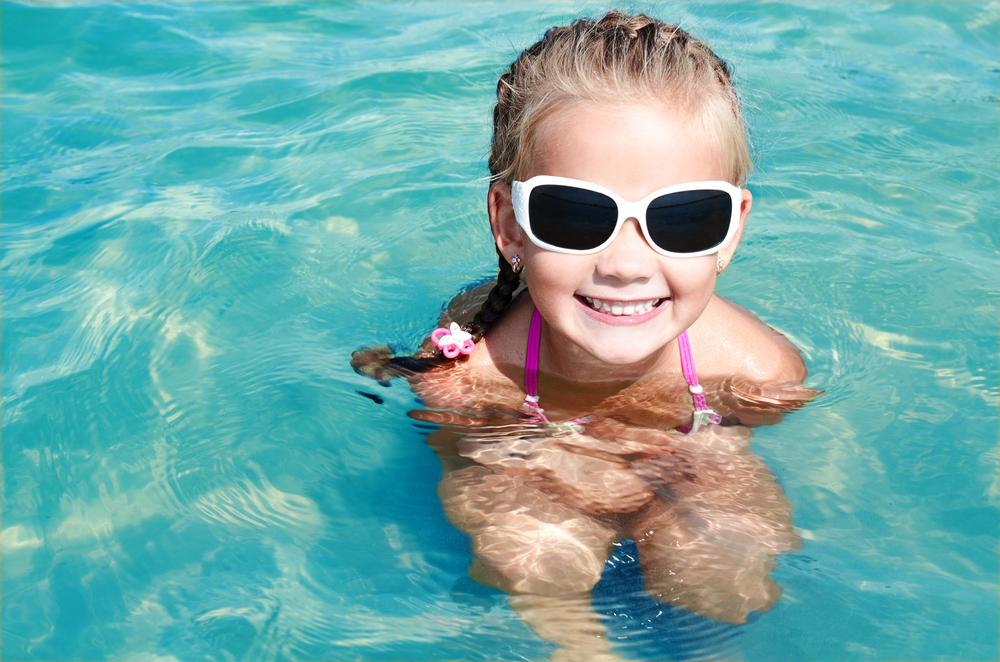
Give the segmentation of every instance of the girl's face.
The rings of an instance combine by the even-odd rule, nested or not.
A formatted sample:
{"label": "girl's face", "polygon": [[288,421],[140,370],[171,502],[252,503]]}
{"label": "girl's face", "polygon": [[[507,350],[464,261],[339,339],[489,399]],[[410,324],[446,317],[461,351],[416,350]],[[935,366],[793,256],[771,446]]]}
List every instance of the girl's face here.
{"label": "girl's face", "polygon": [[[612,244],[595,255],[569,255],[541,249],[524,236],[511,208],[509,186],[497,183],[490,189],[490,215],[498,245],[508,258],[518,253],[524,261],[525,277],[533,301],[548,326],[545,339],[551,358],[590,366],[642,364],[645,371],[666,357],[666,346],[699,318],[713,295],[717,263],[720,256],[728,265],[740,235],[716,255],[688,258],[663,257],[646,242],[636,218],[629,218]],[[533,156],[522,181],[538,175],[552,175],[587,181],[610,189],[627,200],[640,200],[660,188],[688,182],[725,179],[722,155],[694,118],[661,105],[618,107],[578,101],[556,112],[539,126]],[[739,232],[751,205],[751,194],[744,189]],[[595,309],[594,299],[610,304],[612,313]],[[651,301],[657,305],[650,312],[640,313]]]}

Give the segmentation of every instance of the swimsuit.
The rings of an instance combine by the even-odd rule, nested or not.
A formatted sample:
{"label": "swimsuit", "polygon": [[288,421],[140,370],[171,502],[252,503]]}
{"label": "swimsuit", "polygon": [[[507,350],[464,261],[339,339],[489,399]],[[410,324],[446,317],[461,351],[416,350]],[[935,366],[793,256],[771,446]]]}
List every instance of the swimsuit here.
{"label": "swimsuit", "polygon": [[[541,317],[536,307],[532,315],[526,349],[525,370],[525,386],[526,396],[522,410],[532,415],[532,422],[544,423],[554,428],[553,436],[582,433],[584,424],[596,420],[595,416],[586,416],[562,422],[552,422],[547,419],[542,408],[538,404],[539,399],[537,385],[539,358]],[[678,432],[686,433],[695,431],[703,424],[721,422],[721,417],[708,407],[702,388],[699,384],[688,337],[685,331],[677,337],[683,374],[693,398],[694,406],[694,414],[692,426],[675,428]]]}

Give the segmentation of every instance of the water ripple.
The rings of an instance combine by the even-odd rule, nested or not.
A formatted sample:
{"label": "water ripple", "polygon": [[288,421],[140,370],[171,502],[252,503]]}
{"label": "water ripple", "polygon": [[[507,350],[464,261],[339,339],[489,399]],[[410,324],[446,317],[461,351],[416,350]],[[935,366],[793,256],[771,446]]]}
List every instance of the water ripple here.
{"label": "water ripple", "polygon": [[[12,659],[488,659],[543,659],[551,653],[497,593],[468,579],[469,543],[445,519],[436,495],[437,461],[403,415],[415,402],[402,383],[383,390],[349,370],[351,349],[386,342],[415,347],[452,294],[496,271],[484,206],[490,106],[496,75],[513,53],[580,9],[557,3],[88,3],[8,1],[3,6],[3,172],[0,280],[3,290],[3,656]],[[821,397],[779,426],[758,429],[754,446],[782,481],[807,547],[775,570],[786,593],[772,612],[740,630],[662,609],[635,586],[627,551],[618,548],[597,598],[622,655],[656,659],[671,645],[679,657],[802,658],[837,644],[848,658],[996,659],[997,410],[998,184],[997,123],[997,2],[980,3],[642,5],[705,36],[734,66],[750,107],[760,171],[751,184],[756,201],[734,263],[720,278],[720,291],[754,311],[801,347]],[[377,390],[382,405],[356,395]]]}

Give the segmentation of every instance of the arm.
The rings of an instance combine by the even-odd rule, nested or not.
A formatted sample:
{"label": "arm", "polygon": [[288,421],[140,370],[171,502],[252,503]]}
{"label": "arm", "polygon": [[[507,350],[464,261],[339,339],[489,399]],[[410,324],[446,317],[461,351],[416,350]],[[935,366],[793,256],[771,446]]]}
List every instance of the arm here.
{"label": "arm", "polygon": [[[373,378],[386,387],[392,378],[398,376],[410,377],[442,365],[447,361],[432,343],[429,334],[423,339],[418,350],[411,355],[397,357],[389,346],[383,345],[358,349],[352,353],[351,366],[357,373]],[[492,280],[460,293],[454,297],[440,316],[437,326],[447,328],[453,321],[461,326],[470,322],[497,281]]]}
{"label": "arm", "polygon": [[647,479],[660,497],[633,518],[630,533],[639,546],[647,591],[657,599],[707,617],[731,623],[743,623],[751,611],[766,612],[780,596],[781,588],[769,577],[775,555],[800,548],[801,542],[792,527],[790,503],[765,464],[749,450],[750,431],[745,427],[711,427],[709,431],[680,437],[671,453],[632,469]]}
{"label": "arm", "polygon": [[634,512],[650,501],[654,495],[648,484],[628,471],[629,461],[625,457],[650,456],[650,452],[637,449],[633,445],[601,440],[582,434],[559,437],[539,435],[537,426],[532,423],[519,426],[508,426],[466,434],[454,444],[458,454],[497,472],[528,477],[530,486],[550,494],[557,500],[583,513],[591,515]]}

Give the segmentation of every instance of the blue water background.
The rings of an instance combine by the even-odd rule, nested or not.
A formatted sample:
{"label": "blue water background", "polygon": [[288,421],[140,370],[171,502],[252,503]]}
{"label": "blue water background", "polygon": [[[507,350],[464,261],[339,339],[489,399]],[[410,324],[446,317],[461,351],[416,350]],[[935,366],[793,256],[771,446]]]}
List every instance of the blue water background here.
{"label": "blue water background", "polygon": [[[497,594],[465,579],[469,542],[445,521],[435,490],[440,465],[405,412],[417,404],[403,383],[385,389],[352,373],[347,363],[353,348],[385,342],[412,349],[453,293],[494,273],[484,207],[490,100],[498,71],[548,26],[609,7],[592,2],[3,3],[2,8],[2,231],[2,656],[4,660],[543,659],[553,648],[533,635]],[[824,396],[777,426],[757,430],[754,446],[786,487],[805,547],[780,559],[775,576],[786,592],[775,608],[732,636],[747,660],[989,660],[998,658],[998,208],[998,3],[726,3],[627,4],[683,24],[732,62],[745,94],[759,168],[750,185],[756,199],[741,248],[718,288],[794,340]]]}

